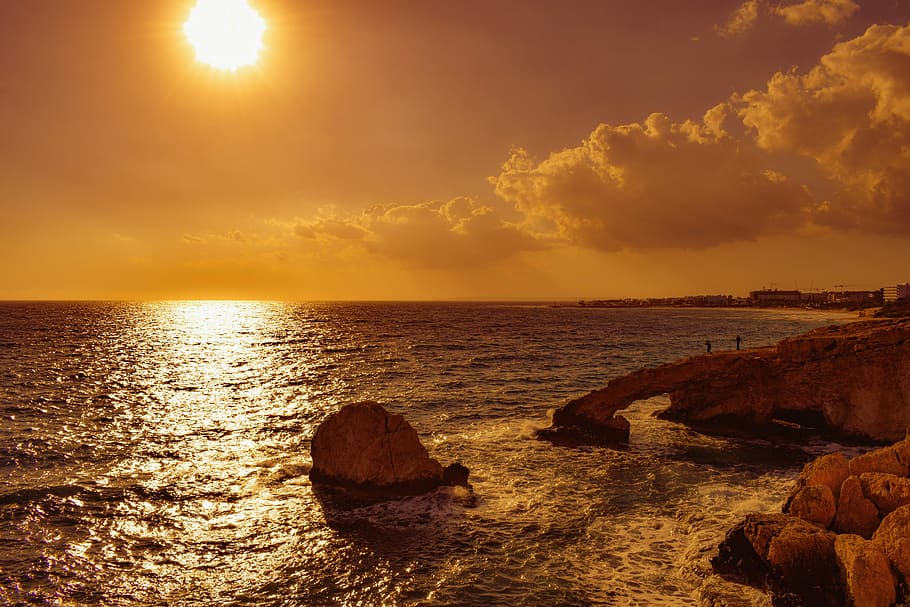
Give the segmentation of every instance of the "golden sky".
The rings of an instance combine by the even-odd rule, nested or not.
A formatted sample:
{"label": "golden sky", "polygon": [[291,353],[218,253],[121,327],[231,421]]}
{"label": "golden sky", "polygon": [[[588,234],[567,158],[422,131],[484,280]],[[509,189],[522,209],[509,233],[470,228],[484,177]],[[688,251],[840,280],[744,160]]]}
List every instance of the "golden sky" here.
{"label": "golden sky", "polygon": [[182,30],[194,0],[6,0],[0,11],[0,299],[180,299],[203,298],[322,299],[578,298],[744,293],[761,287],[873,289],[910,280],[910,3],[905,0],[648,0],[498,0],[249,0],[268,24],[258,64],[225,72],[198,62]]}

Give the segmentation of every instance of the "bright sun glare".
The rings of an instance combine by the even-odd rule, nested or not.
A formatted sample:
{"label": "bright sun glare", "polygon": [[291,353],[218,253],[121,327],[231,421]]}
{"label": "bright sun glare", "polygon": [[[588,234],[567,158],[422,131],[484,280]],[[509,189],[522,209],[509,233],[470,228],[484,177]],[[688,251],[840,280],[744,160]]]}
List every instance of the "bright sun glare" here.
{"label": "bright sun glare", "polygon": [[246,0],[198,0],[183,28],[185,34],[194,48],[198,60],[218,69],[233,70],[256,63],[262,46],[262,37],[266,29],[265,21],[254,8],[250,6]]}

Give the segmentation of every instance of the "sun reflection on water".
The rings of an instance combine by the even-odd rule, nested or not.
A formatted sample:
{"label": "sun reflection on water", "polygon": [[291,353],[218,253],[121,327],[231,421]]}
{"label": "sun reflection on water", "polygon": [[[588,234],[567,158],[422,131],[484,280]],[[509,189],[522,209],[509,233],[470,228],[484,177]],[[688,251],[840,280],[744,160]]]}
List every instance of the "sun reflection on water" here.
{"label": "sun reflection on water", "polygon": [[[140,423],[134,426],[134,457],[121,462],[110,476],[131,481],[117,530],[138,546],[159,545],[158,557],[142,564],[143,580],[133,580],[133,592],[152,593],[169,601],[184,602],[187,587],[212,598],[244,588],[255,594],[265,571],[279,570],[288,560],[300,522],[299,508],[308,512],[303,516],[318,523],[320,510],[307,502],[299,482],[308,470],[302,436],[289,441],[287,431],[273,437],[276,426],[306,404],[296,401],[273,403],[266,399],[262,388],[279,364],[271,348],[264,345],[272,341],[288,307],[268,302],[197,301],[150,304],[147,322],[137,330],[147,345],[136,379],[149,399]],[[144,548],[137,555],[150,553]]]}

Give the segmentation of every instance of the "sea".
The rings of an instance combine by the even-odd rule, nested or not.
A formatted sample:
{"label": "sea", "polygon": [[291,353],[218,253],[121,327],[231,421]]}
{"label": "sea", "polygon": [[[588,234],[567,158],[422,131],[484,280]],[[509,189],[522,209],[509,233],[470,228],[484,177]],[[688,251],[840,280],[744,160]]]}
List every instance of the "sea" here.
{"label": "sea", "polygon": [[[631,371],[703,353],[707,339],[716,351],[733,349],[738,334],[745,348],[767,345],[804,331],[854,319],[846,313],[747,309],[598,309],[523,303],[290,303],[243,301],[131,303],[0,302],[0,604],[64,606],[464,606],[768,605],[766,595],[717,577],[708,563],[727,530],[749,511],[779,511],[793,478],[809,458],[849,447],[821,439],[788,444],[776,439],[710,436],[653,416],[669,404],[666,396],[636,402],[624,412],[632,427],[626,446],[559,446],[537,439],[535,430],[549,425],[552,410]],[[374,502],[332,500],[309,483],[311,438],[319,422],[348,402],[375,400],[410,422],[433,457],[469,467],[471,489],[443,488],[424,495]]]}

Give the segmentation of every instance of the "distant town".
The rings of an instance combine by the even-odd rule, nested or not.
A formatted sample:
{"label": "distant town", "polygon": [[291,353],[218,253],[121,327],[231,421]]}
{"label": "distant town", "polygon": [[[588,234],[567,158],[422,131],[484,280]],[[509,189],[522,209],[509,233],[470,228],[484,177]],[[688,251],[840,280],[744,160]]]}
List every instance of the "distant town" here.
{"label": "distant town", "polygon": [[862,310],[891,305],[910,304],[910,283],[886,286],[876,290],[845,290],[842,285],[836,285],[834,290],[804,292],[797,290],[763,289],[750,292],[748,297],[737,297],[729,295],[695,295],[680,297],[658,298],[643,298],[581,300],[576,305],[582,307],[746,307]]}

